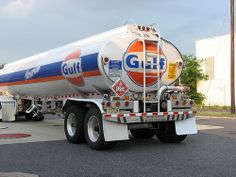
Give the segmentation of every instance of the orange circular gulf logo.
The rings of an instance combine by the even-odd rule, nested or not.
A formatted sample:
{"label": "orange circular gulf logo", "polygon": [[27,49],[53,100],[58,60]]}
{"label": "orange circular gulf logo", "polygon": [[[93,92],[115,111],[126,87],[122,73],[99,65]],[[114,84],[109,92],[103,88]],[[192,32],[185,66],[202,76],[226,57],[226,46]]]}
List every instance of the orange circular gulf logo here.
{"label": "orange circular gulf logo", "polygon": [[[148,41],[145,42],[146,64],[144,62],[143,42],[138,40],[136,40],[129,46],[125,55],[124,56],[124,68],[126,71],[130,79],[136,84],[140,86],[143,86],[144,82],[144,66],[145,64],[146,74],[146,86],[151,86],[157,83],[159,75],[162,76],[163,74],[166,70],[166,62],[167,64],[166,58],[161,48],[157,49],[157,44],[156,42]],[[160,73],[158,75],[158,66],[159,68]],[[158,61],[158,52],[159,54],[159,64]]]}
{"label": "orange circular gulf logo", "polygon": [[61,70],[62,74],[71,84],[79,86],[84,86],[84,80],[82,75],[81,62],[81,54],[80,50],[78,50],[68,55],[64,60],[61,66]]}

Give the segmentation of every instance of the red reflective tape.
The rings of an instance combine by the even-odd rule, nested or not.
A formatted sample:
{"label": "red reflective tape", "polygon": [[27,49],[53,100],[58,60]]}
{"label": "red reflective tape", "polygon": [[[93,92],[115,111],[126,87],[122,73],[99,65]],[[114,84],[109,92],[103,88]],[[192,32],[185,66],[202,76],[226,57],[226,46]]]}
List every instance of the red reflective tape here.
{"label": "red reflective tape", "polygon": [[117,117],[124,117],[124,114],[117,114]]}
{"label": "red reflective tape", "polygon": [[153,112],[152,114],[153,116],[157,116],[159,114],[157,112]]}
{"label": "red reflective tape", "polygon": [[147,113],[142,113],[141,116],[147,116]]}
{"label": "red reflective tape", "polygon": [[132,113],[128,115],[132,116],[136,116],[136,114],[134,113]]}
{"label": "red reflective tape", "polygon": [[174,115],[178,115],[179,113],[178,112],[174,112]]}
{"label": "red reflective tape", "polygon": [[111,118],[111,114],[105,114],[105,118]]}
{"label": "red reflective tape", "polygon": [[163,112],[163,115],[168,115],[168,112]]}
{"label": "red reflective tape", "polygon": [[188,114],[190,112],[184,112],[184,114]]}

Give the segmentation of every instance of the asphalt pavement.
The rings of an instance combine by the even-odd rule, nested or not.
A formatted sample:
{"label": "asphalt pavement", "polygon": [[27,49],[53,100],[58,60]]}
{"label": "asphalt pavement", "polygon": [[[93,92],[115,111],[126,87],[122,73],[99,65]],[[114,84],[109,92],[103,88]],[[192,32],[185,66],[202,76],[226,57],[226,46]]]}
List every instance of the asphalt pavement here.
{"label": "asphalt pavement", "polygon": [[119,177],[125,177],[158,176],[163,177],[168,176],[205,176],[209,177],[214,176],[236,176],[236,120],[231,119],[207,118],[208,119],[200,118],[198,122],[199,133],[188,137],[183,143],[177,144],[164,144],[160,142],[155,138],[147,140],[139,140],[131,138],[131,140],[118,143],[113,149],[105,151],[96,151],[89,148],[86,144],[78,145],[68,143],[65,139],[63,132],[63,121],[59,119],[47,119],[42,122],[24,121],[20,121],[12,123],[6,123],[0,122],[0,127],[9,127],[6,129],[0,129],[0,133],[5,132],[5,133],[20,132],[30,133],[33,137],[24,138],[17,140],[6,140],[0,139],[0,172],[19,172],[35,174],[44,177],[74,177],[78,176],[85,177]]}

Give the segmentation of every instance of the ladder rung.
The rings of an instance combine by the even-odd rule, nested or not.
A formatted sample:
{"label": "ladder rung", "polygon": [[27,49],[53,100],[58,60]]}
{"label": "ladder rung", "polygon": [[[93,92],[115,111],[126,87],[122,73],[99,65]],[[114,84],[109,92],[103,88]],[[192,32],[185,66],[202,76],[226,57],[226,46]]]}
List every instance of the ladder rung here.
{"label": "ladder rung", "polygon": [[158,101],[146,101],[146,103],[158,103]]}
{"label": "ladder rung", "polygon": [[144,52],[146,53],[146,56],[153,57],[157,57],[159,55],[157,54],[152,53],[148,52]]}
{"label": "ladder rung", "polygon": [[158,78],[158,76],[147,76],[144,78]]}
{"label": "ladder rung", "polygon": [[149,39],[145,38],[144,41],[148,41],[159,42],[161,40],[157,39]]}
{"label": "ladder rung", "polygon": [[154,42],[159,42],[161,40],[157,39],[151,39],[143,38],[139,38],[139,40],[149,41]]}

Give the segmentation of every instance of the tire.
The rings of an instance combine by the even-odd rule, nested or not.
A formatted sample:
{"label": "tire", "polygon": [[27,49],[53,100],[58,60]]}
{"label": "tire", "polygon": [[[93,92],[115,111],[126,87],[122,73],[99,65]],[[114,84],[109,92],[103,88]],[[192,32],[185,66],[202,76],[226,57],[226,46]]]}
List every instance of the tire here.
{"label": "tire", "polygon": [[97,107],[91,107],[87,113],[85,120],[84,126],[85,134],[85,138],[88,145],[90,147],[93,149],[98,150],[102,150],[114,148],[115,142],[105,142],[103,130],[102,115],[100,111]]}
{"label": "tire", "polygon": [[160,128],[157,132],[156,135],[161,142],[166,143],[179,143],[183,141],[187,136],[188,135],[177,135],[175,130],[175,126],[174,122],[167,122],[165,123],[161,123]]}
{"label": "tire", "polygon": [[155,131],[154,131],[150,129],[136,129],[134,130],[130,130],[131,133],[134,138],[141,139],[147,139],[151,138],[155,135]]}
{"label": "tire", "polygon": [[66,137],[68,141],[69,142],[75,144],[83,143],[85,142],[84,129],[84,118],[85,112],[82,108],[75,105],[72,105],[67,109],[64,121],[64,129]]}

